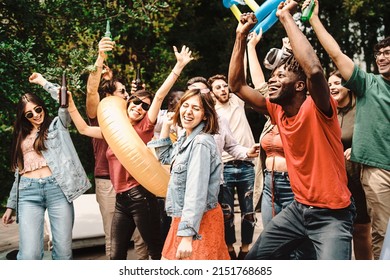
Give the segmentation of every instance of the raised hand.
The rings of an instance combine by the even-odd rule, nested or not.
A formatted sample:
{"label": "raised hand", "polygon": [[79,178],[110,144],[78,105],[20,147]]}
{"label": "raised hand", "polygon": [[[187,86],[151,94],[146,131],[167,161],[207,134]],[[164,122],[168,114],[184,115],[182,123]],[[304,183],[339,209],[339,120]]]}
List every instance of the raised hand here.
{"label": "raised hand", "polygon": [[107,37],[103,37],[99,42],[98,47],[99,47],[98,51],[99,55],[105,59],[107,58],[107,52],[108,52],[112,51],[115,45],[115,42],[110,39],[112,38]]}
{"label": "raised hand", "polygon": [[37,84],[43,86],[44,86],[47,81],[40,73],[34,72],[29,78],[29,82],[32,83]]}
{"label": "raised hand", "polygon": [[251,32],[248,36],[248,46],[255,47],[256,47],[256,46],[260,41],[262,37],[262,31],[261,29],[258,35],[256,32]]}
{"label": "raised hand", "polygon": [[[318,0],[314,0],[315,2],[315,6],[312,14],[309,20],[309,21],[314,17],[318,17],[319,9],[319,4]],[[301,9],[302,11],[310,4],[311,0],[305,0],[305,1],[302,5]]]}
{"label": "raised hand", "polygon": [[173,46],[173,49],[178,63],[179,63],[183,66],[184,66],[194,59],[191,54],[192,54],[192,52],[189,48],[184,45],[183,45],[180,52],[178,52],[178,50],[176,46]]}
{"label": "raised hand", "polygon": [[281,16],[283,12],[287,12],[291,14],[294,14],[296,10],[298,5],[296,1],[290,0],[286,0],[285,2],[281,2],[278,7],[276,14],[277,17],[279,17]]}
{"label": "raised hand", "polygon": [[244,35],[248,35],[251,29],[256,25],[258,21],[254,13],[250,12],[252,13],[244,13],[241,15],[239,23],[236,30],[236,34],[239,33],[243,34]]}

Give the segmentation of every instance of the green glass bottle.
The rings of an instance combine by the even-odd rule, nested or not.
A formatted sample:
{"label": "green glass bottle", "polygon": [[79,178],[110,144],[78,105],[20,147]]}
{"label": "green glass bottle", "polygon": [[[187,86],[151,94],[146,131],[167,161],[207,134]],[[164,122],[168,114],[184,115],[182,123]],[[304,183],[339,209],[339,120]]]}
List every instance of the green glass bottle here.
{"label": "green glass bottle", "polygon": [[308,6],[302,11],[301,20],[304,22],[308,21],[310,18],[313,12],[315,5],[315,1],[313,0],[311,0]]}
{"label": "green glass bottle", "polygon": [[106,25],[106,30],[104,36],[104,37],[108,37],[111,38],[110,26],[110,22],[111,21],[107,20]]}

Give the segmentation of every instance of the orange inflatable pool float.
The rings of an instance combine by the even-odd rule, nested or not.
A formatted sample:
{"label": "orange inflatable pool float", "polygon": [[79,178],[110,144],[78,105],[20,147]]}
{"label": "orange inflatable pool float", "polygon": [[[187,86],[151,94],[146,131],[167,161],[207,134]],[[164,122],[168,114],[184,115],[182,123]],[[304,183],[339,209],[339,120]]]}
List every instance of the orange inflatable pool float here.
{"label": "orange inflatable pool float", "polygon": [[127,105],[126,101],[119,97],[115,96],[110,96],[103,98],[99,104],[97,113],[98,121],[105,139],[112,150],[118,159],[128,172],[143,186],[148,190],[157,196],[165,198],[170,175],[168,171],[159,162],[154,154],[145,144],[138,135],[129,121],[127,113]]}

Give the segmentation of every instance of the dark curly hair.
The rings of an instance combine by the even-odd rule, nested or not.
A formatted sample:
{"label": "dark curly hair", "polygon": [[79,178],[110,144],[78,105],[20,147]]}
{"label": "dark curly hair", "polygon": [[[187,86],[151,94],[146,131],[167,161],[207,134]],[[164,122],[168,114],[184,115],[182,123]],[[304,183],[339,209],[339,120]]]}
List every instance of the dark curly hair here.
{"label": "dark curly hair", "polygon": [[388,47],[386,46],[390,46],[390,36],[387,37],[377,43],[374,47],[374,52],[376,52],[383,48]]}

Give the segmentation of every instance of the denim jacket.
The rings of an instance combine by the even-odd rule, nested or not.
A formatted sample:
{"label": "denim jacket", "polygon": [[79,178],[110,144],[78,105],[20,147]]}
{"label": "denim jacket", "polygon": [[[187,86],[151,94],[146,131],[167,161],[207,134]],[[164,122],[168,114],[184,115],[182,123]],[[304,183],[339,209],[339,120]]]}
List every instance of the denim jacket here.
{"label": "denim jacket", "polygon": [[[49,127],[48,132],[47,139],[45,143],[47,150],[41,152],[47,163],[47,164],[61,189],[69,202],[71,202],[90,188],[91,184],[82,165],[74,146],[68,130],[71,120],[70,116],[66,108],[59,108],[58,112],[58,116],[54,118]],[[17,169],[15,175],[15,180],[13,184],[7,204],[7,208],[16,209],[18,180],[19,174]],[[44,87],[51,95],[53,98],[57,99],[58,91],[58,87],[48,82]]]}
{"label": "denim jacket", "polygon": [[216,207],[218,203],[218,197],[222,167],[222,162],[214,139],[212,135],[202,132],[205,123],[201,122],[187,138],[184,132],[179,138],[177,142],[173,144],[169,138],[155,140],[148,143],[148,147],[154,147],[160,161],[164,164],[171,164],[171,174],[167,192],[165,209],[168,215],[182,218],[178,228],[177,236],[193,236],[194,240],[202,238],[198,233],[203,213]]}

